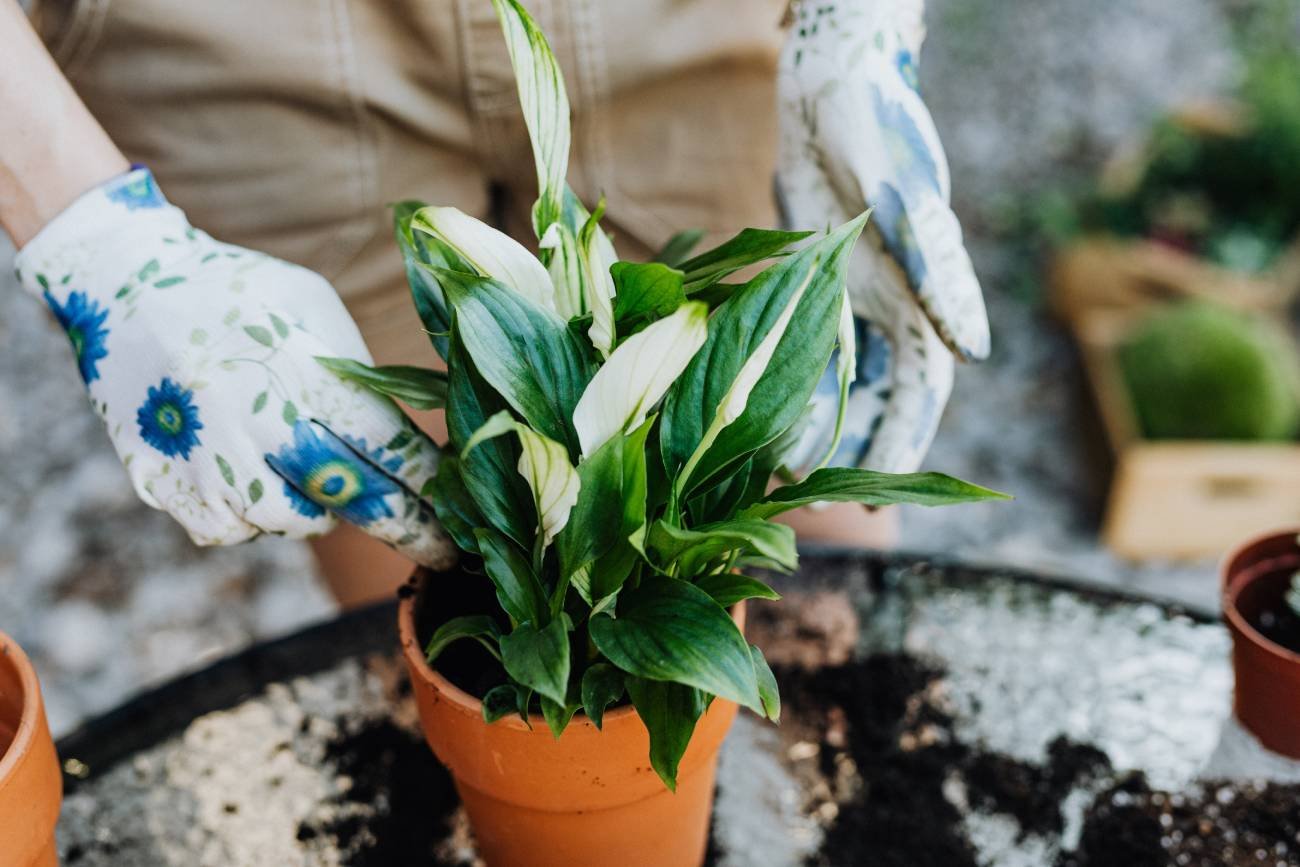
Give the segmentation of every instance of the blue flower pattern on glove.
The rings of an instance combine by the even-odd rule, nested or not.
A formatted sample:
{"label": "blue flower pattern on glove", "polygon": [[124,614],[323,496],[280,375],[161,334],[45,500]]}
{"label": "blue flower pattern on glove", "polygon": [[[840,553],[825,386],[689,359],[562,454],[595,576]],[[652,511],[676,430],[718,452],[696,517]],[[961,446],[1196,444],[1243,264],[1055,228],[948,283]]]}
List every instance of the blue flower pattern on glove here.
{"label": "blue flower pattern on glove", "polygon": [[919,93],[919,70],[914,55],[910,50],[903,48],[898,51],[895,62],[901,78],[908,87]]}
{"label": "blue flower pattern on glove", "polygon": [[151,173],[147,172],[133,172],[123,177],[121,181],[106,188],[105,192],[110,200],[124,205],[129,210],[160,208],[167,203]]}
{"label": "blue flower pattern on glove", "polygon": [[151,446],[168,457],[178,457],[189,460],[191,450],[201,444],[197,433],[204,427],[199,418],[198,408],[194,403],[192,390],[186,389],[169,378],[163,378],[159,385],[149,388],[147,398],[137,411],[137,419],[142,439]]}
{"label": "blue flower pattern on glove", "polygon": [[902,104],[889,101],[878,87],[873,86],[873,97],[874,109],[886,150],[894,170],[893,176],[902,187],[902,194],[922,184],[937,193],[941,192],[937,162],[915,121]]}
{"label": "blue flower pattern on glove", "polygon": [[928,270],[924,256],[917,242],[903,199],[894,187],[886,183],[880,186],[874,197],[875,208],[873,214],[873,221],[881,235],[886,248],[902,267],[913,287],[922,285]]}
{"label": "blue flower pattern on glove", "polygon": [[308,517],[318,517],[329,511],[361,527],[394,514],[386,498],[403,490],[379,468],[393,472],[401,467],[401,458],[382,458],[382,450],[371,451],[363,440],[343,439],[306,421],[298,420],[294,425],[292,443],[282,447],[278,454],[266,454],[266,462],[285,480],[285,493],[295,510]]}
{"label": "blue flower pattern on glove", "polygon": [[49,290],[45,289],[43,293],[44,298],[72,345],[82,379],[87,385],[99,378],[97,363],[108,356],[106,343],[110,330],[104,325],[110,313],[80,290],[71,292],[65,304],[60,304]]}

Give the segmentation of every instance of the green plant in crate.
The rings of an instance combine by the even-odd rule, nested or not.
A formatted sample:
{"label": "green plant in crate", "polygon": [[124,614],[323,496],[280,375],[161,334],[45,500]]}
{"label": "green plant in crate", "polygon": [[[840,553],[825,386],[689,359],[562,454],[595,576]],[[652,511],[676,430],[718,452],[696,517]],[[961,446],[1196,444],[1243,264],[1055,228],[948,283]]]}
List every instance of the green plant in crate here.
{"label": "green plant in crate", "polygon": [[[774,719],[780,714],[776,683],[760,651],[748,644],[726,609],[744,599],[778,597],[746,567],[793,570],[797,561],[793,530],[769,519],[817,501],[938,505],[1001,498],[1001,494],[936,473],[893,475],[857,469],[821,468],[798,483],[767,489],[838,343],[842,385],[853,375],[853,350],[844,272],[866,214],[794,250],[813,233],[748,229],[715,249],[690,257],[691,236],[678,236],[656,263],[621,262],[600,224],[604,204],[589,212],[566,185],[570,114],[560,72],[543,35],[516,0],[493,0],[506,32],[538,173],[539,196],[532,213],[541,256],[458,210],[409,202],[397,206],[396,224],[418,313],[447,366],[446,374],[407,368],[372,368],[332,359],[321,360],[345,376],[418,407],[445,406],[451,445],[427,491],[446,530],[493,584],[501,612],[458,617],[439,626],[427,645],[431,663],[452,640],[477,639],[500,664],[502,683],[482,697],[487,721],[538,707],[557,738],[580,709],[599,727],[606,708],[629,698],[650,731],[652,765],[670,788],[697,720],[715,695]],[[736,271],[767,260],[776,262],[746,282],[725,282]]]}

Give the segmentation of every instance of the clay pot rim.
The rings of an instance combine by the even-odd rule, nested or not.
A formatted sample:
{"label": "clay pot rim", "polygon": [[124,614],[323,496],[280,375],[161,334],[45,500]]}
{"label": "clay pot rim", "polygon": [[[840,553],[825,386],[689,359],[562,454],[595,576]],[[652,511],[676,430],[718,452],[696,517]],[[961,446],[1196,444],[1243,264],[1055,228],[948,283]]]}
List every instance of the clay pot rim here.
{"label": "clay pot rim", "polygon": [[19,716],[19,724],[13,740],[4,753],[0,755],[0,790],[4,787],[25,755],[30,752],[34,743],[39,722],[43,714],[43,705],[37,675],[29,659],[15,640],[0,631],[0,652],[11,660],[17,671],[22,691],[22,710]]}
{"label": "clay pot rim", "polygon": [[[1288,536],[1295,538],[1300,537],[1300,527],[1290,524],[1278,526],[1251,536],[1229,549],[1219,561],[1218,570],[1220,577],[1220,587],[1224,597],[1224,607],[1227,608],[1227,596],[1235,579],[1248,570],[1241,570],[1234,575],[1228,572],[1234,562],[1250,549],[1268,542],[1276,538]],[[1297,544],[1296,551],[1300,554],[1300,544]]]}
{"label": "clay pot rim", "polygon": [[1272,641],[1257,630],[1238,609],[1237,601],[1243,590],[1262,577],[1273,574],[1279,569],[1278,561],[1294,559],[1300,567],[1300,549],[1296,554],[1264,560],[1225,579],[1228,583],[1224,590],[1223,599],[1224,616],[1232,632],[1237,633],[1270,656],[1283,664],[1300,667],[1300,654]]}
{"label": "clay pot rim", "polygon": [[[427,573],[422,569],[415,573],[405,587],[399,606],[399,636],[403,654],[420,676],[461,712],[475,717],[486,725],[482,715],[482,701],[453,684],[430,665],[420,646],[415,626],[415,607],[418,596],[426,581]],[[550,732],[545,719],[541,714],[530,714],[528,725],[515,713],[498,719],[493,725],[503,725],[521,732]],[[613,709],[604,714],[602,727],[637,713],[632,705],[628,704]],[[570,725],[579,724],[598,732],[595,725],[580,709],[571,720]]]}

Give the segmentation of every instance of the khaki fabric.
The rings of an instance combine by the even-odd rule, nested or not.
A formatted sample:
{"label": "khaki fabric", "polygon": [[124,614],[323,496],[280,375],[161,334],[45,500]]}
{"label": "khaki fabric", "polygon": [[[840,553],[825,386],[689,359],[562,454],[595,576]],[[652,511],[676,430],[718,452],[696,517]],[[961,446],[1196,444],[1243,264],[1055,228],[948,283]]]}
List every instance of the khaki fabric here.
{"label": "khaki fabric", "polygon": [[[490,0],[223,0],[218,4],[164,0],[35,0],[31,12],[39,32],[83,99],[130,159],[152,167],[166,193],[199,226],[222,240],[253,247],[319,271],[338,287],[379,362],[429,363],[433,356],[414,316],[386,205],[408,197],[457,206],[526,239],[536,180],[506,50]],[[704,228],[713,239],[747,225],[770,226],[776,222],[771,187],[776,137],[775,78],[785,0],[529,0],[528,5],[550,38],[565,74],[575,117],[570,182],[588,204],[606,196],[609,227],[623,256],[641,257],[682,228]]]}

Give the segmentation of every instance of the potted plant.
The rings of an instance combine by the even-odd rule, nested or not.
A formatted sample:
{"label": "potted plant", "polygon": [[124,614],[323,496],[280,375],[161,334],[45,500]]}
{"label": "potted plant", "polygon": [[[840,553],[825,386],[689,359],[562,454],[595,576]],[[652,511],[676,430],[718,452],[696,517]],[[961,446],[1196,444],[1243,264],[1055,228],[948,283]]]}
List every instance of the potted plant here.
{"label": "potted plant", "polygon": [[[698,864],[704,856],[717,751],[740,704],[775,721],[780,714],[776,682],[760,651],[743,638],[744,601],[778,596],[745,568],[794,569],[797,559],[793,530],[768,519],[816,501],[948,504],[1003,496],[937,473],[897,475],[823,467],[799,482],[768,490],[836,346],[840,347],[841,419],[855,354],[844,272],[866,214],[793,251],[813,233],[747,230],[716,249],[688,258],[680,249],[666,262],[621,262],[600,224],[603,203],[590,212],[565,184],[569,135],[568,105],[558,66],[541,32],[517,0],[493,0],[509,47],[538,170],[539,196],[532,213],[541,256],[454,208],[398,205],[397,230],[419,315],[448,368],[444,374],[323,359],[333,369],[392,396],[445,406],[450,444],[424,492],[464,556],[457,574],[418,573],[399,608],[401,637],[427,740],[453,774],[487,864]],[[724,282],[728,275],[771,258],[777,261],[747,282]]]}
{"label": "potted plant", "polygon": [[1225,560],[1222,577],[1224,615],[1233,639],[1233,664],[1235,679],[1234,713],[1240,722],[1268,749],[1300,760],[1300,527],[1258,536],[1237,549]]}
{"label": "potted plant", "polygon": [[62,799],[62,781],[60,767],[48,727],[37,677],[29,660],[14,641],[0,632],[0,857],[7,867],[58,867],[54,833]]}

